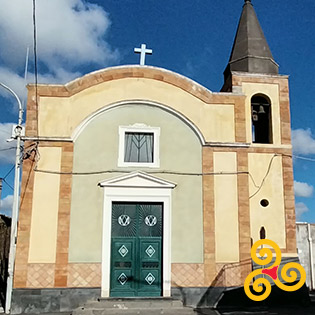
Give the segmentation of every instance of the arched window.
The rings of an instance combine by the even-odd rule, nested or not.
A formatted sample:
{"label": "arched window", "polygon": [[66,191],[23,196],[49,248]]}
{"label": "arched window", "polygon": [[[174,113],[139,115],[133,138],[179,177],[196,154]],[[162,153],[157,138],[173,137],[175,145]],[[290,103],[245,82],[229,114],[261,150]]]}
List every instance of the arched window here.
{"label": "arched window", "polygon": [[260,230],[260,239],[266,239],[266,231],[263,225]]}
{"label": "arched window", "polygon": [[252,143],[272,143],[272,134],[271,113],[271,104],[269,100],[266,96],[258,95],[254,95],[251,100],[252,125]]}

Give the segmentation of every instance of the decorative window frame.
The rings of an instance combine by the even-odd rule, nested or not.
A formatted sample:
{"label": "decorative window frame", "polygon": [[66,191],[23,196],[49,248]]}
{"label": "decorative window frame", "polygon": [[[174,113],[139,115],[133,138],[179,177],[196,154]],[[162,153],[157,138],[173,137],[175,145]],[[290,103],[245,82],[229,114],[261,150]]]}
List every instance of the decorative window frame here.
{"label": "decorative window frame", "polygon": [[[160,156],[159,152],[160,146],[160,127],[153,127],[138,123],[131,126],[119,126],[119,142],[118,163],[118,167],[141,167],[156,168],[160,167]],[[153,133],[153,162],[124,162],[125,144],[125,135],[127,132],[140,133]]]}

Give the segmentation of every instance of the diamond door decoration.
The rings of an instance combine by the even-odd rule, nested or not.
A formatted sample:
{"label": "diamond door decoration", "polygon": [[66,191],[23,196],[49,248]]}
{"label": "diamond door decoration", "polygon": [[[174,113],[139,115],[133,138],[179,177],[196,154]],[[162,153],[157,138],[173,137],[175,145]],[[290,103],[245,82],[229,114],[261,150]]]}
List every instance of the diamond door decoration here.
{"label": "diamond door decoration", "polygon": [[125,245],[122,245],[119,249],[118,251],[121,256],[124,257],[127,255],[128,251],[128,250]]}
{"label": "diamond door decoration", "polygon": [[150,285],[152,285],[155,280],[155,277],[151,274],[153,273],[149,273],[145,278],[146,282]]}
{"label": "diamond door decoration", "polygon": [[154,254],[156,252],[154,248],[150,245],[150,247],[149,245],[145,251],[147,255],[151,258]]}
{"label": "diamond door decoration", "polygon": [[126,273],[121,273],[119,277],[118,276],[118,281],[119,281],[121,285],[123,285],[128,281],[128,277],[124,274]]}
{"label": "diamond door decoration", "polygon": [[115,297],[128,297],[141,296],[145,297],[154,296],[161,296],[162,292],[162,246],[163,242],[162,238],[163,230],[163,204],[157,203],[112,202],[111,247],[110,296]]}

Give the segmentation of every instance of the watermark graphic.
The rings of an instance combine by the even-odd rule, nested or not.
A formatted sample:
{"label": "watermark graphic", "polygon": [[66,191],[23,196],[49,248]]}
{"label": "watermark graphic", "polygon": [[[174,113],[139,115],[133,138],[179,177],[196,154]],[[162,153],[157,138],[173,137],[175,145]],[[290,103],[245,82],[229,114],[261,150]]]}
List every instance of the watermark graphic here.
{"label": "watermark graphic", "polygon": [[[253,244],[251,251],[251,257],[254,262],[261,266],[268,265],[273,260],[273,249],[275,253],[275,261],[271,267],[267,269],[257,269],[250,273],[245,280],[244,285],[244,291],[249,298],[255,301],[263,301],[270,295],[272,287],[271,286],[271,280],[282,290],[291,292],[299,289],[304,285],[306,278],[306,273],[303,267],[298,263],[294,262],[290,262],[282,266],[281,275],[282,279],[288,284],[296,282],[298,278],[298,271],[300,275],[299,281],[293,285],[287,285],[281,282],[278,276],[279,267],[281,262],[281,251],[278,245],[274,241],[266,239],[261,239]],[[253,294],[250,288],[251,282],[253,279],[253,289],[257,295]],[[267,275],[267,277],[263,277],[255,278],[259,275]],[[257,257],[257,249],[259,249],[258,253],[260,257]],[[258,294],[263,292],[265,286],[265,290],[263,294]],[[264,259],[259,258],[264,256]],[[267,246],[269,247],[262,247]]]}

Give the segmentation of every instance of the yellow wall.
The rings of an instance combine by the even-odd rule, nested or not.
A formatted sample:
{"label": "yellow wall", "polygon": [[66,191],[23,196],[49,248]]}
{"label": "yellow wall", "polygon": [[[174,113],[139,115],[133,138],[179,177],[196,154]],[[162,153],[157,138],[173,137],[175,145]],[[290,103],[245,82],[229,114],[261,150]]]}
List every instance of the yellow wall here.
{"label": "yellow wall", "polygon": [[[246,135],[247,142],[252,142],[252,131],[251,124],[252,126],[251,115],[251,99],[253,95],[259,94],[263,94],[269,97],[271,101],[272,130],[273,140],[273,144],[277,145],[281,145],[280,113],[279,96],[279,86],[276,84],[268,84],[246,83],[242,83],[242,89],[243,93],[247,96],[246,101]],[[257,144],[260,146],[262,144]]]}
{"label": "yellow wall", "polygon": [[[216,259],[217,262],[235,262],[239,261],[239,241],[238,218],[238,202],[237,179],[237,175],[214,175],[214,193],[215,215],[215,237]],[[232,152],[218,152],[214,154],[214,172],[217,173],[223,172],[224,173],[237,173],[237,166],[236,153]]]}
{"label": "yellow wall", "polygon": [[[30,238],[29,263],[54,263],[56,255],[57,229],[57,225],[59,201],[59,197],[60,175],[56,175],[39,173],[35,173],[31,225]],[[40,158],[38,164],[38,168],[41,169],[60,172],[61,154],[61,148],[50,147],[52,148],[39,148]]]}
{"label": "yellow wall", "polygon": [[[261,188],[257,194],[250,199],[250,210],[251,236],[254,242],[260,239],[259,231],[263,225],[266,231],[266,238],[273,240],[282,248],[286,248],[285,229],[285,219],[283,195],[283,185],[282,162],[281,156],[276,156],[273,158],[274,154],[262,154],[252,153],[248,155],[249,165],[249,171],[252,176],[255,183],[249,178],[249,190],[250,196],[257,192],[258,188],[255,186],[261,186]],[[259,204],[262,199],[266,199],[270,202],[268,207],[263,207]],[[262,182],[265,177],[265,181],[262,185]],[[269,173],[268,169],[271,164]]]}
{"label": "yellow wall", "polygon": [[[141,78],[126,78],[102,83],[84,90],[73,96],[68,98],[56,97],[40,97],[39,125],[39,132],[40,136],[58,137],[71,137],[75,129],[83,120],[94,112],[110,104],[125,100],[137,100],[142,99],[157,102],[168,106],[181,113],[197,126],[203,135],[206,141],[225,142],[235,142],[234,114],[234,105],[212,105],[206,104],[197,98],[177,87],[156,80]],[[58,120],[58,124],[54,123]]]}
{"label": "yellow wall", "polygon": [[[200,174],[202,170],[202,149],[199,139],[191,129],[181,120],[166,111],[156,107],[141,105],[128,105],[107,111],[94,118],[85,128],[75,142],[74,151],[74,172],[84,172],[109,170],[128,171],[136,170],[133,168],[118,168],[119,125],[126,126],[141,123],[154,127],[160,127],[160,168],[137,168],[146,172],[169,171]],[[101,262],[103,196],[104,190],[97,186],[97,182],[123,174],[118,172],[87,176],[74,176],[72,184],[72,195],[70,233],[69,262]],[[203,220],[202,197],[202,176],[193,176],[157,173],[157,176],[176,183],[176,187],[172,192],[172,245],[172,263],[203,263]]]}

